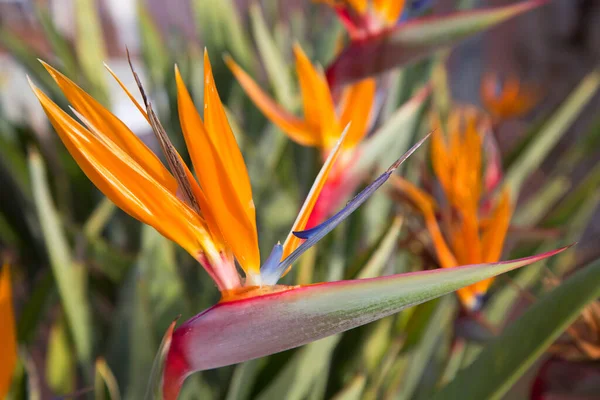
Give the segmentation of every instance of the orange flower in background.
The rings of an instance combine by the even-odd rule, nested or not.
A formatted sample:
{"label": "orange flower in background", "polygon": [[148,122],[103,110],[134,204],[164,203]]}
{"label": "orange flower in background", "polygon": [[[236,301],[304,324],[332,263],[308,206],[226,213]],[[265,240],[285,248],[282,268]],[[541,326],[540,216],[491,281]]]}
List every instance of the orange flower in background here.
{"label": "orange flower in background", "polygon": [[[413,184],[399,177],[394,177],[395,188],[409,198],[417,207],[423,216],[433,244],[440,266],[444,268],[450,268],[465,264],[499,261],[512,213],[510,194],[506,187],[493,199],[494,206],[490,212],[482,206],[488,193],[484,193],[483,142],[487,122],[475,108],[455,108],[448,121],[448,134],[444,135],[439,123],[434,123],[435,127],[431,143],[431,161],[434,173],[444,194],[444,200],[438,202],[432,196]],[[457,291],[460,301],[469,309],[474,310],[479,307],[492,280],[487,280]]]}
{"label": "orange flower in background", "polygon": [[316,2],[321,2],[327,4],[335,10],[340,20],[344,25],[353,40],[359,39],[371,34],[376,33],[390,26],[394,26],[399,19],[405,6],[405,0],[316,0]]}
{"label": "orange flower in background", "polygon": [[[247,295],[255,289],[263,292],[277,289],[275,284],[291,267],[291,259],[295,259],[303,252],[298,249],[306,241],[297,235],[307,227],[307,223],[335,162],[349,140],[358,140],[349,129],[331,148],[327,142],[329,153],[284,244],[277,244],[272,254],[261,268],[255,211],[249,177],[241,153],[227,119],[224,108],[217,92],[208,55],[204,53],[204,122],[198,113],[177,68],[175,72],[179,118],[196,176],[190,171],[173,146],[153,110],[135,73],[144,101],[145,109],[139,104],[116,76],[109,70],[150,124],[164,152],[169,169],[165,168],[159,159],[126,125],[68,78],[48,64],[42,63],[68,99],[81,124],[67,114],[31,83],[33,89],[50,121],[68,150],[92,182],[116,205],[135,218],[153,227],[166,237],[178,243],[204,267],[226,299]],[[341,133],[327,132],[319,138],[321,144]],[[236,261],[244,272],[240,276]]]}
{"label": "orange flower in background", "polygon": [[0,271],[0,343],[2,343],[2,349],[0,352],[0,398],[4,399],[8,395],[17,361],[17,348],[15,320],[12,302],[12,293],[10,273],[10,269],[8,265],[4,265]]}
{"label": "orange flower in background", "polygon": [[318,147],[325,156],[337,141],[344,127],[351,122],[348,134],[344,144],[346,150],[354,148],[366,134],[368,129],[376,91],[376,79],[369,78],[347,87],[341,97],[340,104],[336,106],[322,70],[314,66],[303,51],[300,46],[296,44],[293,49],[296,61],[296,68],[301,95],[304,116],[300,118],[284,109],[273,99],[261,89],[259,85],[237,64],[229,57],[225,58],[226,63],[244,90],[266,117],[283,131],[291,139],[301,145]]}
{"label": "orange flower in background", "polygon": [[376,93],[376,80],[372,78],[365,79],[355,84],[347,86],[341,94],[339,104],[335,104],[325,77],[321,69],[314,66],[299,45],[294,45],[296,66],[303,107],[303,118],[298,117],[283,108],[273,99],[261,89],[259,85],[229,57],[225,58],[226,63],[244,90],[266,117],[277,126],[292,140],[301,145],[319,148],[324,160],[339,139],[344,127],[348,126],[348,131],[341,150],[338,162],[334,165],[322,193],[306,226],[309,228],[323,221],[353,190],[360,180],[346,174],[347,167],[357,155],[356,149],[369,130],[374,110]]}
{"label": "orange flower in background", "polygon": [[495,73],[486,73],[483,77],[480,90],[483,104],[487,111],[493,116],[498,119],[503,120],[519,117],[531,111],[539,101],[540,97],[538,91],[533,86],[523,86],[519,80],[513,76],[501,83],[498,77]]}

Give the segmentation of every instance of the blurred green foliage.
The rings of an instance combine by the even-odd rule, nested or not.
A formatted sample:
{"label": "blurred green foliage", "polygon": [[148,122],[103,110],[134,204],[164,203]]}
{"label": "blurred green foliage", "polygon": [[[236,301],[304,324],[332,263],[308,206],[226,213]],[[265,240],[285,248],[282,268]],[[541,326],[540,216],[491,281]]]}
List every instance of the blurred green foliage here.
{"label": "blurred green foliage", "polygon": [[[7,120],[0,109],[0,238],[2,252],[15,259],[20,359],[10,398],[41,398],[89,389],[95,399],[144,398],[152,364],[162,334],[176,315],[188,318],[219,300],[219,293],[197,263],[174,244],[117,209],[90,184],[49,129]],[[181,399],[422,399],[436,394],[442,398],[499,398],[574,320],[585,305],[599,296],[597,252],[584,257],[576,246],[564,255],[498,279],[480,316],[488,323],[480,325],[461,313],[455,298],[450,296],[415,307],[363,327],[273,356],[195,375],[185,384]],[[165,35],[142,4],[137,12],[141,42],[141,63],[151,95],[156,98],[163,124],[186,159],[177,118],[173,65],[177,62],[195,100],[202,98],[202,45],[209,49],[220,93],[248,165],[256,201],[260,241],[265,247],[283,238],[320,166],[317,151],[297,146],[266,121],[239,88],[219,57],[228,52],[253,76],[260,79],[280,103],[292,111],[301,105],[291,62],[291,42],[300,42],[311,58],[327,65],[333,58],[342,26],[315,5],[291,9],[286,19],[279,18],[283,6],[275,2],[250,6],[248,27],[231,0],[217,2],[198,0],[192,2],[193,14],[203,40],[186,42],[178,32]],[[512,221],[519,227],[510,233],[505,258],[526,255],[579,241],[600,201],[600,172],[598,163],[579,180],[572,179],[576,165],[597,156],[599,124],[580,134],[580,140],[558,155],[553,169],[540,178],[539,167],[579,115],[600,84],[600,71],[593,71],[554,112],[548,114],[505,156],[506,178],[516,194],[535,176],[537,191],[523,192]],[[381,193],[302,259],[285,283],[327,281],[419,270],[431,264],[413,251],[418,242],[412,233],[418,216]],[[52,58],[46,58],[106,105],[112,105],[107,74],[102,68],[107,53],[93,1],[77,1],[75,24],[80,34],[70,39],[60,33],[45,9],[36,9],[36,17],[52,50]],[[426,59],[387,73],[387,96],[375,129],[398,132],[394,143],[376,143],[372,146],[391,146],[389,157],[393,160],[429,129],[426,111],[400,108],[429,78],[444,56]],[[0,42],[34,81],[63,107],[65,101],[37,59],[43,56],[10,30],[0,27]],[[425,151],[411,159],[401,173],[414,181],[425,165]],[[523,291],[540,298],[512,324],[511,312],[522,308]],[[549,293],[542,283],[549,272],[566,281]],[[434,104],[448,100],[445,85],[435,83]]]}

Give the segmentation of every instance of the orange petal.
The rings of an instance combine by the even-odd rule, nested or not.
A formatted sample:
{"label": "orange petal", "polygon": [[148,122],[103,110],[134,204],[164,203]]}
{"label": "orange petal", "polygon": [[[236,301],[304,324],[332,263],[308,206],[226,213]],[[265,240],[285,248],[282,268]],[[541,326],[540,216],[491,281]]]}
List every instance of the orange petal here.
{"label": "orange petal", "polygon": [[[244,270],[252,274],[259,274],[260,264],[260,259],[256,226],[255,210],[248,173],[241,153],[229,124],[215,85],[208,54],[205,49],[204,58],[204,117],[206,138],[213,146],[201,150],[207,153],[213,152],[217,175],[209,178],[197,171],[202,188],[206,195],[214,212],[214,216],[226,241]],[[197,132],[199,137],[203,132]],[[217,163],[221,164],[220,169]]]}
{"label": "orange petal", "polygon": [[498,89],[498,78],[497,74],[493,73],[487,73],[483,76],[480,88],[480,94],[482,101],[486,109],[491,112],[495,109],[497,105]]}
{"label": "orange petal", "polygon": [[[178,68],[175,66],[175,72],[177,88],[177,100],[179,117],[182,130],[186,145],[199,180],[204,187],[210,187],[218,184],[217,176],[221,173],[224,177],[221,179],[226,179],[224,166],[220,162],[218,158],[218,154],[209,138],[204,125],[194,105],[190,95],[186,88]],[[199,193],[195,194],[199,201],[201,209],[206,220],[210,231],[217,236],[220,242],[224,242],[221,231],[216,219],[214,210],[203,191],[199,189]]]}
{"label": "orange petal", "polygon": [[115,204],[133,217],[153,227],[166,237],[178,243],[195,257],[202,248],[210,245],[210,237],[206,231],[200,216],[195,213],[128,154],[100,130],[95,128],[94,134],[86,129],[63,111],[35,86],[30,83],[46,114],[69,152],[91,181]]}
{"label": "orange petal", "polygon": [[405,194],[417,207],[423,215],[428,230],[430,235],[440,264],[444,268],[450,268],[459,265],[442,234],[438,223],[435,216],[435,202],[432,197],[407,180],[398,176],[393,176],[393,183],[395,188]]}
{"label": "orange petal", "polygon": [[105,67],[111,75],[116,81],[136,107],[145,118],[148,122],[150,125],[150,120],[146,111],[127,88],[124,84],[112,70],[107,64],[104,64]]}
{"label": "orange petal", "polygon": [[499,260],[502,253],[504,242],[509,225],[512,213],[512,207],[509,188],[505,187],[500,194],[500,198],[491,217],[488,221],[486,228],[482,234],[482,240],[483,262],[494,262]]}
{"label": "orange petal", "polygon": [[432,167],[436,176],[447,195],[449,197],[452,186],[451,179],[453,167],[450,156],[450,153],[439,124],[435,126],[431,138],[431,155]]}
{"label": "orange petal", "polygon": [[475,264],[481,262],[481,246],[479,232],[479,220],[478,213],[481,189],[481,137],[476,128],[476,117],[467,110],[465,114],[466,121],[462,138],[460,151],[456,154],[457,164],[455,172],[455,188],[458,192],[455,196],[453,206],[460,212],[460,235],[455,237],[455,241],[462,241],[461,247],[465,250],[465,259],[458,259],[461,264]]}
{"label": "orange petal", "polygon": [[353,148],[359,143],[366,134],[374,101],[376,90],[376,79],[369,78],[352,85],[348,88],[343,101],[342,112],[340,120],[344,126],[351,122],[350,129],[345,145],[346,148]]}
{"label": "orange petal", "polygon": [[482,102],[490,113],[499,118],[506,119],[517,117],[526,113],[532,109],[540,98],[534,89],[521,86],[519,80],[514,77],[509,78],[504,84],[500,91],[497,90],[500,83],[496,74],[492,73],[488,73],[484,75],[480,89]]}
{"label": "orange petal", "polygon": [[155,154],[121,121],[108,110],[64,75],[46,63],[41,62],[59,86],[73,107],[80,113],[94,126],[108,137],[132,158],[157,181],[173,193],[177,191],[177,183]]}
{"label": "orange petal", "polygon": [[368,1],[370,0],[346,0],[349,5],[357,12],[361,14],[362,14],[366,13],[367,9]]}
{"label": "orange petal", "polygon": [[14,312],[12,302],[12,294],[10,273],[10,269],[8,265],[4,265],[0,270],[0,343],[2,343],[2,349],[0,352],[0,398],[5,398],[9,391],[17,361],[17,347],[16,330]]}
{"label": "orange petal", "polygon": [[323,74],[314,67],[299,45],[295,44],[293,49],[296,59],[296,67],[303,103],[305,119],[310,126],[318,127],[320,133],[321,145],[324,149],[330,149],[337,141],[341,132],[334,105],[328,85]]}
{"label": "orange petal", "polygon": [[404,8],[405,0],[373,0],[375,10],[382,16],[387,23],[391,25],[396,23],[400,16]]}
{"label": "orange petal", "polygon": [[231,71],[243,89],[261,111],[292,140],[304,146],[318,146],[320,143],[320,133],[316,127],[312,127],[304,121],[298,118],[281,107],[261,89],[259,85],[237,64],[229,56],[225,56],[225,61]]}
{"label": "orange petal", "polygon": [[460,301],[467,309],[472,310],[477,306],[478,300],[478,293],[474,289],[474,285],[470,285],[472,286],[465,287],[461,289],[457,290],[457,295]]}
{"label": "orange petal", "polygon": [[[282,261],[290,254],[304,241],[292,233],[303,230],[307,223],[319,196],[327,180],[329,174],[349,136],[349,128],[348,126],[328,156],[313,184],[301,209],[283,246],[283,250]],[[282,276],[288,272],[286,271]]]}

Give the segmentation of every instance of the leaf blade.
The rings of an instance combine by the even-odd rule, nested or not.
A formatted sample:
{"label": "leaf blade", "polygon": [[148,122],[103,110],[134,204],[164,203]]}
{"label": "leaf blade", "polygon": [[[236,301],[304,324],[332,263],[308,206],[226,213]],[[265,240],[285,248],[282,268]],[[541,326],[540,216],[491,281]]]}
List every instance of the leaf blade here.
{"label": "leaf blade", "polygon": [[[228,302],[222,302],[189,320],[175,331],[171,349],[175,348],[177,353],[168,356],[179,361],[183,358],[189,367],[186,373],[232,364],[293,348],[367,323],[399,311],[404,308],[430,300],[476,282],[523,266],[561,252],[564,248],[552,252],[517,260],[492,264],[485,264],[359,280],[341,281],[304,286],[289,287],[280,292]],[[166,370],[170,368],[167,361]]]}
{"label": "leaf blade", "polygon": [[459,41],[525,12],[545,4],[546,0],[532,0],[508,6],[475,11],[459,12],[447,16],[418,19],[372,36],[364,40],[355,41],[349,45],[327,70],[327,78],[331,87],[337,87],[371,76],[384,72],[392,68],[408,64],[424,57],[441,48],[455,44]]}
{"label": "leaf blade", "polygon": [[[474,398],[499,399],[557,337],[576,319],[582,309],[586,304],[600,296],[600,260],[596,262],[575,274],[554,290],[547,294],[531,307],[495,341],[483,350],[478,359],[458,374],[452,382],[437,393],[434,399]],[[510,350],[518,351],[517,355],[510,354]]]}

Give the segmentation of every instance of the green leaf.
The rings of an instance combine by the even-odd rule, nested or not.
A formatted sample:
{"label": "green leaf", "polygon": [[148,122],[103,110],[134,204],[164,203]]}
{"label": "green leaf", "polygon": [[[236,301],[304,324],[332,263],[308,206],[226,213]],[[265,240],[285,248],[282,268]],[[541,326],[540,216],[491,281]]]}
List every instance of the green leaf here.
{"label": "green leaf", "polygon": [[442,334],[447,327],[452,321],[456,313],[455,300],[450,298],[446,298],[439,302],[434,312],[428,322],[427,327],[423,332],[418,344],[414,347],[408,355],[410,368],[408,368],[402,380],[402,385],[398,388],[397,399],[409,399],[413,396],[431,358]]}
{"label": "green leaf", "polygon": [[289,69],[289,64],[285,59],[278,49],[277,45],[269,31],[267,24],[257,3],[253,3],[250,7],[250,17],[252,24],[253,35],[257,45],[260,56],[272,86],[273,91],[278,102],[288,109],[293,109],[295,105],[294,94],[296,93]]}
{"label": "green leaf", "polygon": [[383,31],[361,40],[353,41],[341,54],[327,70],[327,77],[331,87],[338,87],[364,78],[382,73],[390,69],[414,62],[427,56],[439,49],[453,45],[464,39],[548,2],[544,0],[531,0],[507,6],[475,11],[458,12],[447,16],[425,18],[414,20],[409,23],[401,24],[392,29]]}
{"label": "green leaf", "polygon": [[510,187],[513,194],[518,194],[524,182],[539,166],[576,118],[597,90],[600,85],[600,70],[595,70],[584,78],[578,86],[562,104],[557,111],[543,126],[534,138],[525,151],[521,153],[518,159],[516,159],[507,172],[505,179],[506,184]]}
{"label": "green leaf", "polygon": [[[523,259],[491,264],[484,264],[359,280],[341,281],[302,286],[284,287],[283,291],[236,300],[221,302],[184,323],[174,332],[165,372],[165,390],[174,398],[185,378],[192,372],[234,364],[300,346],[365,324],[395,313],[407,307],[427,301],[477,282],[540,260],[564,250],[560,250]],[[302,354],[320,345],[326,349],[318,349],[321,357],[312,362],[329,363],[329,357],[323,357],[329,344],[337,341],[337,337],[314,344],[298,352]],[[335,259],[330,265],[337,276],[343,274]],[[309,363],[309,369],[320,369]],[[185,360],[184,369],[180,361]]]}
{"label": "green leaf", "polygon": [[197,25],[201,32],[203,41],[210,54],[221,54],[225,51],[230,52],[236,61],[247,71],[251,73],[254,72],[254,58],[252,52],[253,50],[238,14],[238,10],[235,6],[232,0],[223,0],[216,2],[209,0],[196,0],[191,3],[196,19]]}
{"label": "green leaf", "polygon": [[75,5],[75,21],[77,32],[75,43],[76,52],[83,75],[87,81],[91,85],[90,92],[98,101],[106,106],[109,101],[109,96],[105,73],[103,64],[106,60],[106,49],[104,41],[104,37],[99,14],[97,10],[97,5],[95,0],[76,0]]}
{"label": "green leaf", "polygon": [[327,374],[331,360],[332,353],[335,347],[339,342],[341,335],[335,335],[310,344],[298,351],[266,389],[261,392],[257,398],[259,400],[266,400],[278,398],[284,393],[287,400],[300,400],[305,398],[310,392],[319,376],[323,374]]}
{"label": "green leaf", "polygon": [[54,323],[50,329],[48,340],[48,348],[46,358],[46,381],[54,394],[63,395],[73,392],[75,387],[75,363],[68,339],[66,325],[64,319],[59,317]]}
{"label": "green leaf", "polygon": [[570,216],[577,211],[587,198],[591,197],[600,185],[600,164],[596,164],[586,175],[579,185],[568,193],[568,194],[548,216],[544,221],[544,226],[560,226],[569,223]]}
{"label": "green leaf", "polygon": [[229,387],[226,398],[226,400],[245,400],[250,398],[252,388],[255,379],[259,371],[259,367],[262,363],[261,360],[252,360],[236,366]]}
{"label": "green leaf", "polygon": [[352,379],[340,392],[333,396],[332,400],[359,400],[363,398],[362,394],[366,385],[366,377],[363,375],[358,375]]}
{"label": "green leaf", "polygon": [[115,204],[107,198],[102,198],[85,223],[83,229],[84,234],[88,240],[93,240],[98,238],[114,213],[116,209]]}
{"label": "green leaf", "polygon": [[[0,43],[4,49],[8,51],[12,57],[16,59],[19,63],[43,89],[47,93],[54,99],[62,99],[62,94],[55,84],[53,80],[38,59],[42,56],[33,49],[30,48],[26,42],[16,35],[5,28],[0,28]],[[65,104],[64,101],[58,100],[61,107]]]}
{"label": "green leaf", "polygon": [[36,15],[44,31],[46,39],[48,40],[56,57],[61,64],[64,73],[68,76],[75,77],[79,75],[79,70],[77,61],[72,47],[67,38],[59,32],[48,12],[48,11],[37,3],[33,6],[35,6]]}
{"label": "green leaf", "polygon": [[433,399],[499,399],[563,332],[567,327],[577,319],[582,310],[587,304],[600,296],[600,261],[597,261],[574,274],[555,289],[541,298],[481,352],[478,358],[468,367],[460,372],[452,382],[437,393]]}
{"label": "green leaf", "polygon": [[68,324],[74,340],[80,362],[86,367],[91,369],[93,336],[92,335],[92,322],[89,303],[87,297],[86,279],[84,267],[73,262],[70,249],[59,217],[52,201],[46,178],[46,172],[41,157],[38,152],[31,150],[29,156],[29,165],[31,177],[33,195],[51,265]]}
{"label": "green leaf", "polygon": [[[518,299],[523,295],[523,291],[527,291],[539,282],[545,269],[552,263],[545,261],[518,272],[512,279],[515,285],[506,285],[494,293],[493,297],[488,301],[484,310],[487,320],[491,323],[498,326],[503,323]],[[559,240],[544,244],[535,250],[540,251],[544,251],[558,245],[572,243],[579,241],[594,213],[600,199],[600,191],[596,188],[596,192],[579,205],[578,210],[570,215],[569,225],[564,227],[564,232]],[[560,270],[564,270],[572,266],[572,262],[566,263],[555,262],[561,260],[557,257],[552,264],[558,265],[554,272],[561,275]],[[569,253],[575,249],[569,249],[566,253]]]}
{"label": "green leaf", "polygon": [[367,262],[361,270],[357,277],[358,279],[371,278],[381,275],[382,271],[396,247],[396,244],[402,227],[403,221],[403,217],[396,217],[377,248],[373,253]]}
{"label": "green leaf", "polygon": [[112,372],[103,358],[99,358],[96,360],[95,367],[94,394],[96,400],[106,400],[105,388],[108,388],[109,400],[120,400],[120,395],[117,382]]}
{"label": "green leaf", "polygon": [[560,198],[564,196],[571,188],[571,182],[566,176],[560,175],[548,180],[542,188],[532,195],[525,204],[521,205],[517,208],[513,217],[510,224],[525,226],[523,225],[536,226],[542,218],[548,213]]}
{"label": "green leaf", "polygon": [[140,37],[142,54],[144,59],[144,65],[147,69],[150,82],[156,85],[164,86],[166,74],[172,72],[172,66],[169,57],[169,53],[165,45],[162,37],[149,12],[142,2],[138,2],[137,13],[139,21]]}
{"label": "green leaf", "polygon": [[386,154],[396,158],[408,150],[410,146],[414,130],[416,127],[430,93],[429,87],[424,87],[417,92],[413,97],[404,104],[378,129],[367,139],[361,143],[359,148],[360,156],[350,168],[347,174],[357,175],[359,176],[369,172],[374,167],[384,168],[383,165],[388,166]]}

